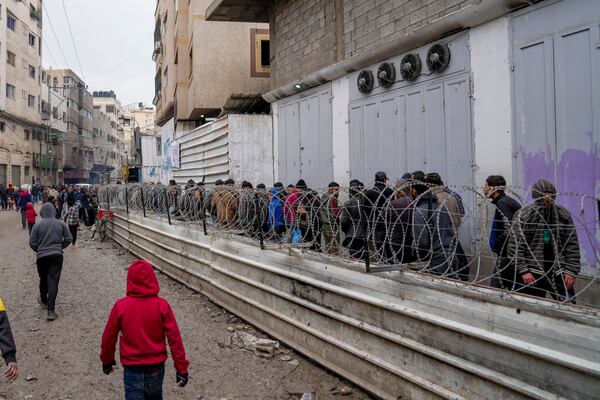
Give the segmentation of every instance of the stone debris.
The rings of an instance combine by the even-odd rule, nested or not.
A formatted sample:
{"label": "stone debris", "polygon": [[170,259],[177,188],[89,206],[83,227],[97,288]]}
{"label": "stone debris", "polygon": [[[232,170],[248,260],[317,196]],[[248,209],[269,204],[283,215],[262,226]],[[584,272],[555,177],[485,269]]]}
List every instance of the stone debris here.
{"label": "stone debris", "polygon": [[25,380],[29,382],[32,381],[36,381],[37,379],[38,378],[34,375],[32,374],[28,374],[30,375],[27,375],[25,379],[27,379]]}
{"label": "stone debris", "polygon": [[350,387],[343,386],[339,386],[332,390],[332,394],[334,395],[338,395],[345,396],[349,395],[352,393],[352,389],[348,388]]}
{"label": "stone debris", "polygon": [[275,352],[279,347],[279,342],[274,340],[266,339],[260,339],[246,332],[238,331],[233,337],[234,344],[240,347],[254,352],[254,354],[260,357],[267,358],[274,358]]}

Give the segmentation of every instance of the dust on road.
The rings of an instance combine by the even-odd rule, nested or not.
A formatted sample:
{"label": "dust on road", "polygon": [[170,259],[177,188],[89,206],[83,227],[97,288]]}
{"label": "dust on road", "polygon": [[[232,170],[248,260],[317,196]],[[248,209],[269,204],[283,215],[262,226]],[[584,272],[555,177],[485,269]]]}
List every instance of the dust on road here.
{"label": "dust on road", "polygon": [[[127,266],[136,258],[111,241],[100,243],[90,240],[91,234],[84,228],[80,231],[79,248],[67,248],[56,308],[59,319],[54,322],[46,322],[46,312],[38,304],[38,279],[35,264],[35,254],[29,249],[27,231],[21,229],[19,214],[13,211],[0,211],[0,296],[4,299],[15,336],[20,376],[14,384],[9,384],[0,376],[0,400],[36,399],[57,400],[102,400],[123,398],[122,368],[109,376],[102,374],[99,352],[101,334],[112,305],[125,294]],[[165,380],[165,399],[300,399],[304,392],[314,392],[314,399],[370,399],[367,395],[282,345],[283,352],[270,359],[258,357],[252,352],[238,347],[232,338],[242,331],[260,337],[266,336],[216,305],[203,296],[157,272],[161,288],[161,295],[170,302],[180,327],[190,365],[190,382],[186,388],[178,388],[175,384],[175,372],[170,358],[167,362]],[[342,397],[334,392],[342,387],[349,387],[352,393]]]}

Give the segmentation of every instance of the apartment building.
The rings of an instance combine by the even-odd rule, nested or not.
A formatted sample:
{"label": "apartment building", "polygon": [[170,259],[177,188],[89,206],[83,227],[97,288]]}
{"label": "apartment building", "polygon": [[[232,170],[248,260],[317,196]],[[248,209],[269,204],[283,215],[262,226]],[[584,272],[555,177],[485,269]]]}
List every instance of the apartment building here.
{"label": "apartment building", "polygon": [[41,72],[41,50],[42,24],[41,1],[0,1],[0,50],[5,61],[0,64],[0,183],[11,183],[18,185],[35,181],[36,177],[33,170],[32,139],[40,137],[43,130],[41,110],[41,93],[42,89]]}
{"label": "apartment building", "polygon": [[69,69],[59,69],[45,71],[52,86],[66,99],[66,130],[61,141],[63,158],[62,165],[59,165],[59,182],[70,183],[87,182],[90,178],[90,173],[93,167],[94,155],[93,130],[93,102],[91,93],[87,89],[85,83],[75,72]]}
{"label": "apartment building", "polygon": [[93,130],[95,154],[94,155],[94,164],[92,168],[92,182],[99,182],[108,180],[109,178],[116,179],[123,179],[122,167],[126,164],[124,132],[124,116],[122,106],[114,91],[93,91],[93,97],[94,119],[94,130]]}
{"label": "apartment building", "polygon": [[174,139],[174,131],[186,132],[220,115],[230,97],[236,94],[259,94],[268,90],[269,78],[269,33],[267,24],[246,23],[234,24],[206,21],[205,13],[211,1],[205,0],[158,0],[155,15],[155,45],[153,57],[156,63],[155,88],[156,123],[158,127],[173,126],[165,135],[170,137],[163,137],[163,143]]}
{"label": "apartment building", "polygon": [[142,163],[141,140],[142,136],[154,136],[156,131],[156,112],[154,108],[150,107],[146,107],[141,103],[136,106],[127,108],[124,112],[123,126],[125,131],[125,143],[127,148],[129,164],[135,167],[139,167]]}

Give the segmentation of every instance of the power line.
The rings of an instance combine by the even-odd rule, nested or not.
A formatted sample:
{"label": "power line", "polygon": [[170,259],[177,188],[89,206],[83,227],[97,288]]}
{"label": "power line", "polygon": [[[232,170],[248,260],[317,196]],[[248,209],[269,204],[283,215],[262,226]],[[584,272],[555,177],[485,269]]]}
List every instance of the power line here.
{"label": "power line", "polygon": [[49,23],[54,36],[61,54],[65,63],[65,65],[68,69],[69,66],[61,45],[53,25],[49,16],[49,14],[45,6],[45,2],[42,2],[42,3],[46,17]]}
{"label": "power line", "polygon": [[49,46],[48,45],[47,41],[42,38],[42,41],[45,46],[47,51],[57,68],[59,65],[56,61],[56,60],[53,55],[51,51]]}
{"label": "power line", "polygon": [[76,58],[82,75],[82,79],[85,79],[85,74],[81,64],[76,44],[74,38],[70,22],[65,5],[64,0],[61,0],[62,5],[70,35],[75,52]]}
{"label": "power line", "polygon": [[152,35],[153,37],[153,33],[152,33],[147,37],[146,37],[139,47],[132,53],[115,66],[111,68],[101,72],[86,76],[86,78],[89,78],[94,77],[108,73],[113,71],[128,61],[134,56],[144,47],[147,42],[146,42]]}
{"label": "power line", "polygon": [[109,85],[104,85],[111,88],[112,89],[136,77],[142,72],[146,70],[150,67],[152,67],[156,65],[153,63],[146,66],[140,70],[130,76],[115,84]]}

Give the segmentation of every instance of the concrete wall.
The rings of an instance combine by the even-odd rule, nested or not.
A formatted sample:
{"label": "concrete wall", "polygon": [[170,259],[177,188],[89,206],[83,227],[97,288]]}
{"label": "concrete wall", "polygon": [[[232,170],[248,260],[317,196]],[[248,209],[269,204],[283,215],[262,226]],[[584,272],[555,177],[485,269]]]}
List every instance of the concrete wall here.
{"label": "concrete wall", "polygon": [[318,70],[336,61],[335,0],[285,0],[272,3],[271,16],[272,38],[271,49],[272,65],[271,88],[275,88],[287,83],[298,79],[305,74]]}
{"label": "concrete wall", "polygon": [[142,182],[152,182],[157,183],[161,181],[163,159],[162,154],[162,141],[161,144],[161,156],[157,152],[157,137],[160,138],[160,136],[142,136],[141,139],[142,163]]}
{"label": "concrete wall", "polygon": [[351,178],[350,173],[350,148],[349,125],[349,116],[350,88],[349,86],[353,81],[347,76],[332,82],[332,111],[333,153],[333,160],[334,180],[341,185],[348,186]]}
{"label": "concrete wall", "polygon": [[507,180],[508,185],[512,185],[512,169],[513,165],[512,148],[512,89],[509,53],[509,28],[508,17],[503,17],[474,28],[469,33],[471,64],[474,93],[472,102],[475,157],[475,180],[477,185],[483,186],[486,177],[490,175],[503,175]]}
{"label": "concrete wall", "polygon": [[172,146],[175,129],[175,120],[172,118],[160,128],[160,134],[162,142],[162,166],[160,170],[160,181],[164,184],[168,184],[169,180],[173,178],[173,166],[171,154],[172,150]]}

